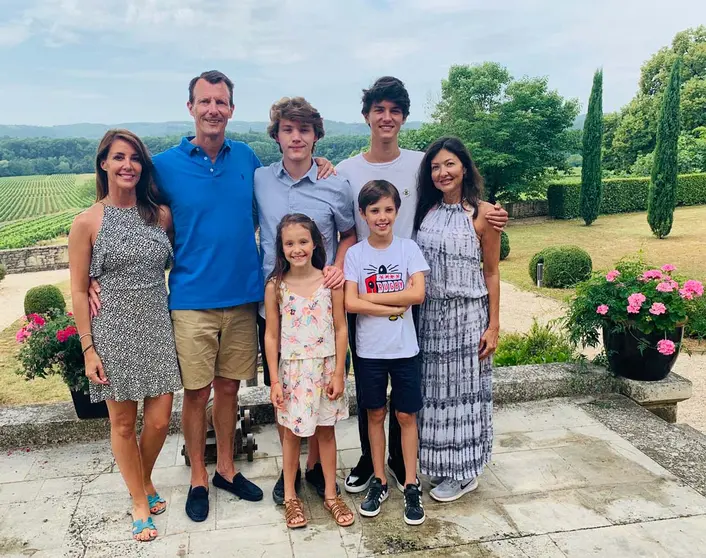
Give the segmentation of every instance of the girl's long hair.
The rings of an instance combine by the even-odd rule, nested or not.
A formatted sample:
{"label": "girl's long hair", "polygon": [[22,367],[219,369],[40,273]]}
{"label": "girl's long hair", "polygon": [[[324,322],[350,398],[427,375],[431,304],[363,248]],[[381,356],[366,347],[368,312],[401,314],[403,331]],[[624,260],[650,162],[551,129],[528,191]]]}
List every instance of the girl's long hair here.
{"label": "girl's long hair", "polygon": [[312,266],[320,270],[324,269],[326,262],[326,255],[323,238],[318,228],[313,220],[309,216],[299,213],[285,215],[281,220],[277,227],[276,243],[275,248],[275,265],[273,270],[268,279],[274,282],[278,303],[281,302],[281,285],[284,275],[290,270],[290,265],[284,254],[282,236],[282,232],[285,227],[292,225],[300,225],[309,231],[314,245],[314,250],[312,256]]}
{"label": "girl's long hair", "polygon": [[443,149],[447,150],[457,156],[463,165],[464,173],[462,184],[462,201],[467,203],[474,208],[474,219],[477,215],[479,203],[483,193],[483,179],[473,161],[467,148],[457,137],[445,136],[437,140],[429,146],[421,163],[418,175],[418,199],[414,222],[414,230],[418,231],[424,218],[431,208],[442,201],[443,195],[441,191],[436,188],[432,179],[431,164],[435,156]]}
{"label": "girl's long hair", "polygon": [[144,143],[133,132],[123,129],[114,129],[106,131],[98,147],[96,157],[96,201],[100,201],[107,197],[109,192],[108,180],[106,171],[101,168],[101,164],[107,157],[113,143],[117,140],[122,140],[131,144],[137,153],[142,167],[141,176],[136,186],[136,194],[138,211],[147,224],[153,225],[158,223],[160,214],[159,205],[162,200],[153,178],[154,172],[153,164],[148,150]]}

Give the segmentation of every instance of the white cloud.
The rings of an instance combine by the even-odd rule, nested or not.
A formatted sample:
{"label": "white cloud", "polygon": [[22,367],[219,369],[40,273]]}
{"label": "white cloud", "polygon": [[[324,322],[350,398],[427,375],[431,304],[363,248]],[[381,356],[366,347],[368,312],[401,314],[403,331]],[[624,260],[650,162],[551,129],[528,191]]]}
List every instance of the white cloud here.
{"label": "white cloud", "polygon": [[[450,65],[496,61],[506,66],[513,76],[549,76],[550,86],[565,96],[587,100],[593,70],[602,65],[605,70],[605,106],[609,111],[627,102],[636,90],[640,64],[659,48],[669,43],[675,32],[706,20],[706,4],[701,0],[670,0],[670,9],[658,18],[653,17],[659,0],[494,0],[363,0],[100,0],[25,0],[13,3],[13,11],[4,13],[6,23],[0,24],[0,70],[13,67],[1,57],[3,49],[14,49],[7,60],[19,61],[25,42],[27,59],[53,46],[47,57],[57,61],[65,51],[72,53],[63,63],[47,68],[46,74],[70,89],[77,87],[73,79],[88,89],[103,92],[104,81],[117,97],[135,89],[159,93],[161,101],[182,111],[182,99],[173,102],[170,91],[181,96],[190,77],[205,69],[218,68],[235,78],[241,119],[261,119],[272,100],[284,94],[303,93],[318,100],[319,107],[329,119],[358,119],[360,90],[384,73],[400,76],[411,89],[414,119],[423,117],[425,98],[438,92]],[[37,58],[23,66],[37,71]],[[27,82],[43,78],[27,74]],[[81,58],[80,49],[92,55]]]}
{"label": "white cloud", "polygon": [[26,41],[31,35],[28,22],[24,21],[17,21],[11,23],[0,25],[0,47],[10,47],[18,45]]}

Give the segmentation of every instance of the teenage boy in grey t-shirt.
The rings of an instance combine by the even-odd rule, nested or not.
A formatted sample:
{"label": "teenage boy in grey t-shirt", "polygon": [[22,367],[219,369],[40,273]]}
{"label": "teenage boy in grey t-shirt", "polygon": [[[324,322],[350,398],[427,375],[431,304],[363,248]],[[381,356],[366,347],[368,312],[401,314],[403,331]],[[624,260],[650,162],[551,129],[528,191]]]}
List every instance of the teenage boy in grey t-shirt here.
{"label": "teenage boy in grey t-shirt", "polygon": [[[399,193],[401,202],[393,230],[396,236],[407,239],[412,238],[414,217],[417,204],[417,175],[424,153],[400,148],[398,141],[399,132],[410,112],[410,99],[403,82],[394,77],[386,76],[378,79],[370,88],[363,91],[362,104],[362,113],[370,129],[370,150],[340,162],[336,168],[338,174],[348,180],[352,188],[355,203],[356,231],[359,241],[368,237],[369,229],[364,218],[360,215],[357,197],[363,186],[370,180],[386,180],[395,185]],[[347,492],[356,493],[365,491],[373,478],[373,470],[366,412],[357,414],[361,446],[361,458],[346,478],[344,486]],[[403,492],[406,473],[401,449],[400,430],[394,411],[394,402],[390,401],[388,457],[387,464],[399,490]],[[502,230],[508,220],[508,213],[497,204],[496,209],[485,214],[488,221],[496,230]],[[356,352],[356,315],[348,312],[349,337],[354,371],[358,369],[358,358]],[[356,373],[356,397],[360,406],[360,388]],[[414,306],[412,310],[416,317],[418,307]]]}

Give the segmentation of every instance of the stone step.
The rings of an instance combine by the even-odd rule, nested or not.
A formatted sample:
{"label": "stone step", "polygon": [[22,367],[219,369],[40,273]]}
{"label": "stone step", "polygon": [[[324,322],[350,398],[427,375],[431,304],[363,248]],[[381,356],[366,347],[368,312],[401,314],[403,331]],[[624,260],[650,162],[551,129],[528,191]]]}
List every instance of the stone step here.
{"label": "stone step", "polygon": [[[628,397],[670,422],[675,422],[677,403],[691,397],[691,382],[673,373],[661,382],[637,382],[616,377],[606,369],[587,364],[553,363],[555,364],[518,366],[496,368],[493,373],[494,404],[498,405],[536,400],[569,397],[595,397],[605,394],[618,393]],[[73,404],[69,403],[0,407],[0,449],[94,440],[109,437],[109,424],[108,419],[81,420],[76,417]],[[250,410],[254,424],[271,424],[275,418],[269,395],[269,387],[261,386],[242,387],[240,394],[240,407]],[[175,394],[169,432],[179,432],[181,425],[182,391]],[[350,415],[357,414],[354,382],[350,377],[346,383]],[[137,410],[139,422],[141,410]]]}

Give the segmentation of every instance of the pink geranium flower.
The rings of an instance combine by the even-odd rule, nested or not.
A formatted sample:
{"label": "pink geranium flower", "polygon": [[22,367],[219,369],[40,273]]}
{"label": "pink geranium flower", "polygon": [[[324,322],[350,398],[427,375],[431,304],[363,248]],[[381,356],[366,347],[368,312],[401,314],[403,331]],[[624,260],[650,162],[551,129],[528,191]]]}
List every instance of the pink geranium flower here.
{"label": "pink geranium flower", "polygon": [[703,285],[700,281],[694,280],[687,280],[684,284],[683,289],[690,292],[695,295],[699,297],[703,295],[704,289]]}
{"label": "pink geranium flower", "polygon": [[44,326],[46,322],[44,318],[38,314],[34,313],[27,315],[27,319],[34,325],[38,327],[40,327]]}
{"label": "pink geranium flower", "polygon": [[644,281],[653,280],[651,279],[656,279],[658,280],[663,278],[663,275],[661,271],[657,269],[652,269],[654,270],[649,270],[644,272],[641,277],[640,279]]}
{"label": "pink geranium flower", "polygon": [[673,354],[676,350],[676,346],[674,342],[666,339],[661,339],[657,344],[657,349],[661,354],[669,356]]}
{"label": "pink geranium flower", "polygon": [[670,264],[666,264],[661,267],[661,270],[668,273],[676,270],[676,268],[674,265]]}
{"label": "pink geranium flower", "polygon": [[651,314],[656,315],[660,315],[666,313],[666,306],[662,303],[656,302],[654,303],[653,303],[649,311]]}
{"label": "pink geranium flower", "polygon": [[597,307],[596,312],[601,315],[606,315],[608,312],[609,308],[607,305],[603,304]]}
{"label": "pink geranium flower", "polygon": [[674,290],[678,287],[678,283],[676,286],[673,281],[664,281],[657,284],[656,289],[657,291],[662,292],[670,292]]}
{"label": "pink geranium flower", "polygon": [[628,305],[627,308],[627,312],[632,314],[636,314],[640,312],[641,307],[640,306]]}
{"label": "pink geranium flower", "polygon": [[606,274],[606,280],[609,282],[614,282],[617,277],[620,276],[620,272],[617,270],[612,270]]}
{"label": "pink geranium flower", "polygon": [[689,300],[693,300],[694,297],[694,293],[686,289],[683,288],[679,290],[679,293],[682,299]]}
{"label": "pink geranium flower", "polygon": [[17,343],[21,343],[31,336],[31,332],[25,327],[23,327],[18,330],[16,334],[16,341]]}
{"label": "pink geranium flower", "polygon": [[628,301],[630,306],[641,307],[646,300],[646,296],[641,293],[633,293],[628,297]]}

